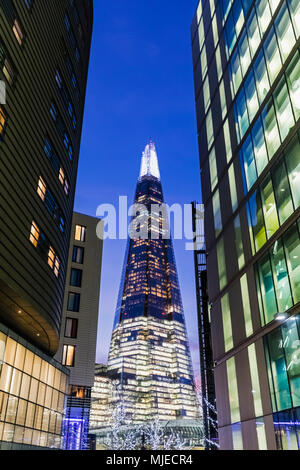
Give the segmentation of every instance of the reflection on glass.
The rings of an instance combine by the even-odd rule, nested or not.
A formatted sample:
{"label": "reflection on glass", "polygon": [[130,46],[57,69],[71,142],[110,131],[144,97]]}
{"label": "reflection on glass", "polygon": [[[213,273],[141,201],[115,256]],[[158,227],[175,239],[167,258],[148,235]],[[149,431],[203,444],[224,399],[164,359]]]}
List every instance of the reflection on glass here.
{"label": "reflection on glass", "polygon": [[215,230],[216,238],[222,230],[222,219],[221,214],[220,201],[219,190],[217,190],[213,197],[213,207],[215,226]]}
{"label": "reflection on glass", "polygon": [[242,7],[241,0],[235,0],[233,4],[233,19],[234,19],[236,35],[238,36],[241,31],[242,28],[244,23],[244,13]]}
{"label": "reflection on glass", "polygon": [[226,45],[226,49],[227,57],[228,59],[230,55],[236,42],[236,38],[234,21],[232,12],[231,12],[228,18],[225,29]]}
{"label": "reflection on glass", "polygon": [[240,422],[240,415],[239,398],[237,380],[236,372],[235,357],[230,358],[226,363],[227,367],[227,376],[229,396],[231,416],[231,422],[236,423]]}
{"label": "reflection on glass", "polygon": [[235,243],[237,251],[238,263],[240,271],[244,266],[245,262],[242,234],[241,229],[240,217],[238,214],[237,216],[234,220],[235,238]]}

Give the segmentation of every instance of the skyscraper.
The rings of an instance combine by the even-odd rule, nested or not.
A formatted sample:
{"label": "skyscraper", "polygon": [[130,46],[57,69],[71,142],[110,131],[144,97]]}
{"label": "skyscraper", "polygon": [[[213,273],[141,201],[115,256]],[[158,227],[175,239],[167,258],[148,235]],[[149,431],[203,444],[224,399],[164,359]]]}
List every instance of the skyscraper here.
{"label": "skyscraper", "polygon": [[163,202],[163,196],[155,144],[150,141],[143,154],[141,168],[136,190],[135,209],[137,216],[132,222],[136,228],[136,234],[129,239],[124,265],[111,342],[108,365],[108,372],[113,382],[115,391],[115,403],[122,403],[125,412],[132,422],[148,421],[157,418],[164,421],[183,419],[195,419],[197,414],[193,375],[183,309],[171,239],[168,235],[169,230],[164,211],[160,207]]}
{"label": "skyscraper", "polygon": [[21,446],[44,447],[60,447],[61,424],[68,371],[53,359],[58,347],[73,208],[85,97],[93,19],[93,1],[62,0],[58,2],[41,2],[30,0],[0,0],[0,79],[6,87],[6,104],[0,105],[0,207],[1,229],[0,263],[0,441],[2,448]]}
{"label": "skyscraper", "polygon": [[201,0],[192,23],[192,42],[203,202],[205,206],[205,230],[209,299],[211,306],[211,319],[220,444],[222,449],[299,449],[300,383],[300,288],[300,233],[299,229],[300,205],[299,189],[300,151],[299,119],[300,113],[300,4],[298,0]]}

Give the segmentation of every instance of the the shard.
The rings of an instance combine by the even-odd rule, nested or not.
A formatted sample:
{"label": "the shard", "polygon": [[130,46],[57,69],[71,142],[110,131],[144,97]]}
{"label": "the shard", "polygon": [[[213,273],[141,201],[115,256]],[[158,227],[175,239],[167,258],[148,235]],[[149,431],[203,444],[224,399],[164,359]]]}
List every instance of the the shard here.
{"label": "the shard", "polygon": [[150,142],[143,153],[140,174],[137,185],[135,200],[137,217],[133,218],[137,234],[129,237],[125,259],[111,342],[108,365],[108,372],[114,384],[115,394],[115,405],[120,402],[133,423],[158,419],[164,421],[194,419],[198,417],[193,374],[182,303],[173,249],[166,212],[161,206],[164,202],[156,149],[154,143]]}

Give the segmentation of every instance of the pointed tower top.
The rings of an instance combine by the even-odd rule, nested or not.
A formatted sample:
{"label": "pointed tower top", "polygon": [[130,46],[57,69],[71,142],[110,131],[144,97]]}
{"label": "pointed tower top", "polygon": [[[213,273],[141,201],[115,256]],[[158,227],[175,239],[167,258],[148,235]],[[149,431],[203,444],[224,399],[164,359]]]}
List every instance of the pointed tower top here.
{"label": "pointed tower top", "polygon": [[160,179],[160,175],[156,150],[155,143],[151,140],[150,140],[148,145],[145,147],[145,151],[143,152],[141,166],[140,174],[140,178],[141,178],[145,176],[152,176],[158,178],[156,179]]}

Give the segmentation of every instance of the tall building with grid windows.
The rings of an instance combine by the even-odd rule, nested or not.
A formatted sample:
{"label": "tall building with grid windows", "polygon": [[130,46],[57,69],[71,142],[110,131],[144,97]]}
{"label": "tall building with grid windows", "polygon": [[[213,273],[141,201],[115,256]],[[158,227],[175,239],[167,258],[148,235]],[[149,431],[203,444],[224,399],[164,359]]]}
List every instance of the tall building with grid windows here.
{"label": "tall building with grid windows", "polygon": [[93,5],[91,0],[62,0],[58,2],[42,2],[34,0],[0,0],[0,74],[1,88],[5,85],[5,99],[1,98],[0,117],[0,291],[0,448],[33,447],[60,447],[61,425],[68,374],[68,370],[52,359],[58,348],[76,180],[89,60],[93,18]]}
{"label": "tall building with grid windows", "polygon": [[[185,420],[197,418],[197,410],[193,374],[184,316],[172,244],[167,230],[165,213],[160,208],[163,203],[163,196],[155,144],[150,142],[143,154],[140,174],[137,185],[135,200],[136,216],[131,223],[137,225],[137,233],[131,235],[128,244],[111,342],[108,364],[108,374],[112,381],[114,397],[111,405],[116,406],[122,402],[124,412],[133,424],[158,418],[163,421],[180,419]],[[151,213],[152,206],[156,207]]]}
{"label": "tall building with grid windows", "polygon": [[299,449],[300,385],[300,194],[300,55],[300,4],[298,0],[201,0],[192,23],[192,44],[203,202],[205,206],[205,228],[209,298],[211,306],[211,316],[220,445],[224,449]]}

